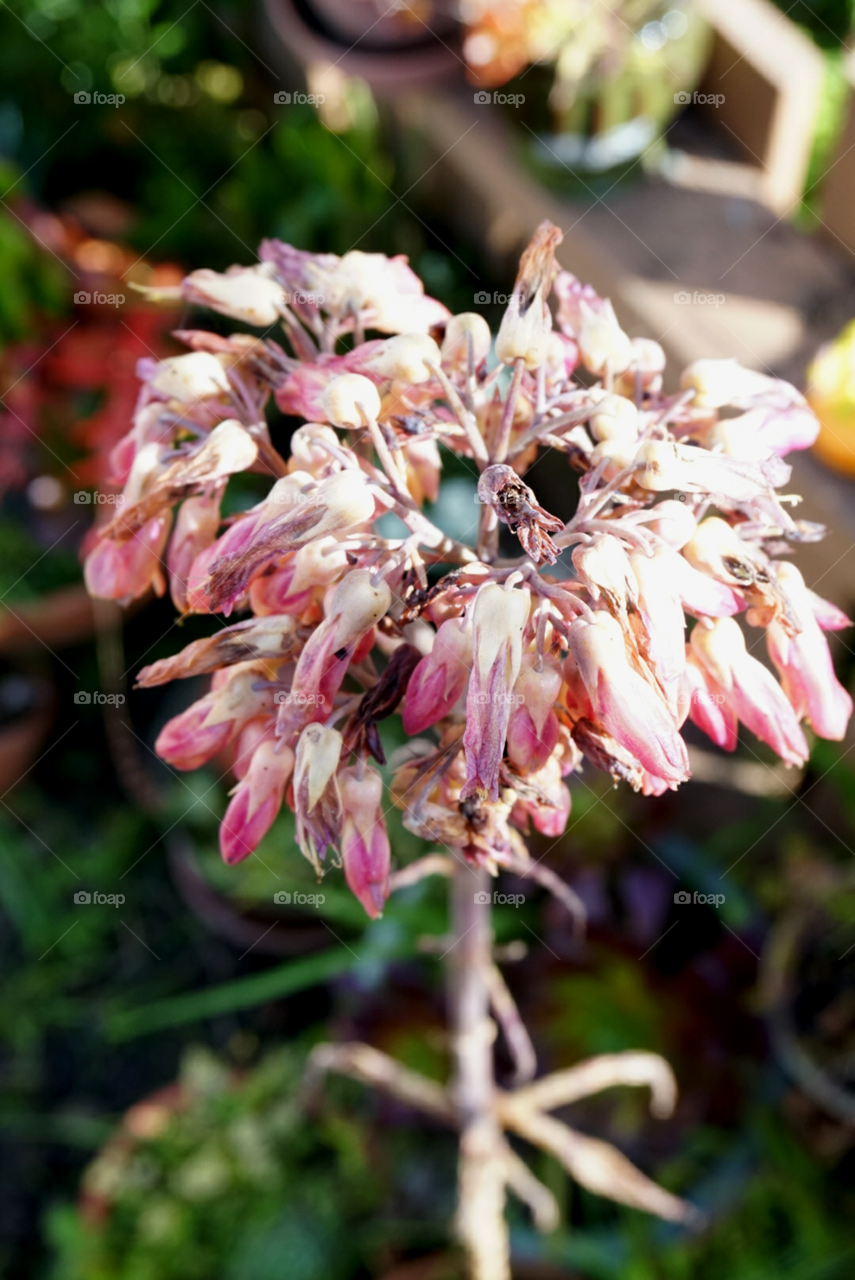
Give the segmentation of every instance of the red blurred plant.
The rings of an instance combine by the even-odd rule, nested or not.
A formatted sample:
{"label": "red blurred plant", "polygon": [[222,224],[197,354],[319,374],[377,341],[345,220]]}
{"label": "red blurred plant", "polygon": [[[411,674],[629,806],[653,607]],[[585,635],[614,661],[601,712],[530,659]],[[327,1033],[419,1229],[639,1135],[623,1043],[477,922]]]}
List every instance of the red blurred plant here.
{"label": "red blurred plant", "polygon": [[[580,1183],[598,1193],[683,1223],[698,1215],[639,1172],[614,1147],[571,1130],[546,1113],[613,1084],[647,1084],[658,1115],[673,1107],[676,1085],[665,1061],[649,1053],[609,1054],[531,1084],[535,1054],[493,959],[487,884],[503,868],[541,881],[578,916],[580,904],[552,872],[530,859],[524,836],[529,826],[558,837],[571,810],[567,779],[587,761],[645,794],[659,794],[690,777],[682,726],[688,717],[725,748],[734,749],[740,721],[791,765],[809,755],[800,719],[824,737],[842,738],[853,704],[834,676],[823,631],[847,625],[843,614],[811,592],[784,553],[822,529],[793,517],[776,491],[791,475],[781,455],[812,442],[818,425],[795,388],[725,360],[698,360],[683,372],[679,394],[664,393],[662,347],[624,334],[609,303],[554,263],[561,232],[544,222],[527,248],[494,347],[482,316],[450,314],[424,292],[404,259],[362,254],[314,255],[268,240],[257,267],[195,272],[160,298],[204,305],[267,332],[261,337],[183,331],[189,355],[140,362],[142,385],[131,430],[112,455],[124,498],[86,563],[92,594],[127,601],[168,582],[180,612],[250,615],[142,671],[141,686],[211,673],[211,690],[161,731],[156,750],[174,767],[192,770],[235,743],[238,781],[220,830],[223,858],[237,864],[257,847],[284,801],[296,812],[298,846],[320,874],[336,864],[370,917],[379,916],[390,891],[430,873],[452,877],[451,999],[456,1075],[446,1090],[361,1044],[319,1047],[315,1067],[349,1071],[460,1127],[459,1233],[477,1280],[509,1276],[505,1189],[525,1199],[542,1228],[554,1224],[557,1206],[503,1137],[507,1129],[554,1154]],[[394,761],[390,798],[410,830],[447,850],[395,871],[385,824],[379,722],[399,710],[411,743]],[[466,460],[478,477],[475,545],[448,537],[422,510],[442,484],[441,445]],[[542,451],[565,457],[581,475],[578,510],[566,524],[541,506],[523,476]],[[268,496],[221,531],[220,503],[230,476],[249,470],[270,476]],[[263,412],[269,397],[310,420],[296,431],[287,460],[271,444]],[[494,1083],[491,1008],[517,1060],[518,1088],[501,1092]],[[780,684],[749,650],[735,616],[744,610],[749,626],[765,628]],[[401,537],[382,536],[375,521],[391,511],[405,526]],[[520,544],[515,555],[501,552],[503,523]],[[281,323],[288,347],[268,335]]]}

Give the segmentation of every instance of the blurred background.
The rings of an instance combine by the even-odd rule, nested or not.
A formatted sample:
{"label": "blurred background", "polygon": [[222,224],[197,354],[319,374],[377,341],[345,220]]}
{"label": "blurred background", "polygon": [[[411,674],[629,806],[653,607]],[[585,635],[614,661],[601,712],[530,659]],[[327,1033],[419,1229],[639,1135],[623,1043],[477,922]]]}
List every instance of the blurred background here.
{"label": "blurred background", "polygon": [[[4,1275],[62,1280],[460,1280],[447,1229],[454,1197],[454,1139],[400,1106],[340,1080],[318,1093],[303,1085],[305,1053],[321,1038],[359,1036],[439,1080],[447,1070],[441,963],[446,890],[432,880],[396,895],[375,924],[330,875],[321,909],[273,902],[275,892],[313,891],[286,812],[248,863],[226,869],[216,847],[230,764],[178,777],[155,760],[151,746],[162,724],[199,694],[198,688],[132,689],[138,668],[206,632],[203,619],[177,629],[169,600],[144,599],[127,611],[86,599],[80,568],[111,448],[127,429],[136,396],[136,360],[180,351],[170,333],[189,317],[141,303],[130,284],[174,284],[190,269],[252,262],[263,235],[316,251],[405,253],[431,293],[455,311],[480,309],[498,324],[520,249],[543,216],[565,229],[561,263],[612,299],[624,328],[663,343],[673,384],[691,358],[729,355],[804,388],[824,426],[813,455],[796,457],[792,488],[831,533],[799,559],[809,585],[851,613],[855,605],[855,80],[852,0],[402,0],[10,0],[0,6],[0,1034],[0,1262]],[[708,1211],[706,1231],[692,1235],[583,1193],[545,1156],[536,1170],[562,1204],[563,1226],[544,1239],[511,1207],[515,1275],[526,1280],[837,1280],[855,1265],[855,740],[817,744],[804,771],[785,770],[752,738],[727,757],[697,736],[690,744],[695,780],[678,793],[647,801],[587,773],[576,779],[568,834],[536,846],[587,903],[588,939],[575,942],[563,910],[525,886],[526,903],[495,912],[507,976],[546,1071],[598,1052],[650,1048],[674,1064],[682,1096],[671,1121],[650,1121],[642,1098],[621,1090],[568,1108],[573,1124],[617,1142],[643,1169]],[[470,480],[454,475],[435,517],[449,532],[465,532],[472,508]],[[572,474],[546,468],[534,480],[549,509],[571,514]],[[835,636],[839,678],[853,688],[852,632]],[[400,825],[390,833],[399,864],[420,851]],[[228,499],[238,508],[257,500],[249,481]],[[296,423],[270,419],[280,448]]]}

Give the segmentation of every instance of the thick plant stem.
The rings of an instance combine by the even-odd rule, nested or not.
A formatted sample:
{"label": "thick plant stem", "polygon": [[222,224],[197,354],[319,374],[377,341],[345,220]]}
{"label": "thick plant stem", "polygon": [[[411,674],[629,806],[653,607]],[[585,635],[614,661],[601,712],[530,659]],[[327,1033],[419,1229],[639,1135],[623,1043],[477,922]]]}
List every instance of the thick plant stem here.
{"label": "thick plant stem", "polygon": [[509,1241],[505,1214],[505,1169],[502,1137],[494,1106],[495,1089],[493,1059],[494,1025],[490,1017],[487,975],[493,959],[488,873],[460,863],[456,864],[451,891],[453,945],[448,954],[449,999],[454,1059],[453,1097],[461,1123],[456,1230],[467,1256],[469,1280],[510,1280]]}

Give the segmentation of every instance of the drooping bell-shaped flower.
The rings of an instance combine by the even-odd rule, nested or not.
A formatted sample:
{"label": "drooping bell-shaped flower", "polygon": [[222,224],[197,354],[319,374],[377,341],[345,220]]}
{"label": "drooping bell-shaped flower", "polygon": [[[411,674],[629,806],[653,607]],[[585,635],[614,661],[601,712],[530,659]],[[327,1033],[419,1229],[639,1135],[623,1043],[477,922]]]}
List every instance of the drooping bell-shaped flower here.
{"label": "drooping bell-shaped flower", "polygon": [[602,601],[610,613],[628,627],[628,613],[636,610],[638,586],[628,554],[619,538],[611,534],[597,534],[591,542],[575,547],[572,556],[575,569],[595,601]]}
{"label": "drooping bell-shaped flower", "polygon": [[177,609],[183,613],[187,608],[188,581],[193,563],[201,552],[213,544],[220,524],[220,491],[209,494],[204,494],[186,499],[179,508],[174,531],[170,540],[167,562],[169,573],[171,597]]}
{"label": "drooping bell-shaped flower", "polygon": [[372,919],[381,915],[389,893],[390,847],[382,807],[383,785],[381,775],[371,768],[365,768],[361,776],[357,766],[340,770],[339,780],[342,808],[341,851],[345,876],[349,887]]}
{"label": "drooping bell-shaped flower", "polygon": [[385,379],[417,384],[428,381],[433,375],[427,362],[437,365],[441,362],[441,352],[433,338],[423,333],[398,334],[382,341],[367,364],[367,369]]}
{"label": "drooping bell-shaped flower", "polygon": [[219,839],[223,860],[230,866],[241,861],[253,852],[272,825],[281,807],[286,785],[294,767],[294,752],[277,740],[264,739],[257,747],[245,775],[234,790],[220,828]]}
{"label": "drooping bell-shaped flower", "polygon": [[519,674],[522,658],[522,638],[528,619],[531,601],[528,589],[506,589],[495,583],[488,583],[479,589],[473,607],[473,667],[469,682],[466,707],[466,726],[463,743],[466,766],[466,780],[462,793],[463,799],[477,794],[497,800],[499,788],[499,771],[504,751],[512,705],[513,687]]}
{"label": "drooping bell-shaped flower", "polygon": [[691,646],[687,646],[687,659],[683,677],[683,695],[685,702],[683,709],[694,724],[704,731],[717,746],[728,751],[735,750],[738,739],[738,719],[728,696],[717,683],[712,674],[697,657]]}
{"label": "drooping bell-shaped flower", "polygon": [[288,300],[286,291],[278,281],[272,278],[266,263],[251,267],[232,267],[223,274],[204,268],[192,271],[181,284],[182,296],[186,301],[203,306],[256,327],[270,326],[277,323]]}
{"label": "drooping bell-shaped flower", "polygon": [[800,765],[808,758],[808,748],[796,714],[780,686],[765,666],[747,652],[744,636],[738,624],[732,618],[720,618],[710,625],[699,624],[693,629],[690,642],[694,653],[727,697],[729,704],[740,720],[762,741],[771,747],[786,763]]}
{"label": "drooping bell-shaped flower", "polygon": [[518,798],[512,812],[512,821],[525,830],[525,817],[529,817],[538,833],[556,838],[564,834],[571,807],[571,792],[562,779],[559,756],[554,752],[541,766],[539,770],[528,775],[518,794]]}
{"label": "drooping bell-shaped flower", "polygon": [[155,743],[155,752],[174,767],[183,770],[192,770],[203,765],[233,740],[248,722],[273,708],[273,693],[265,664],[257,662],[244,662],[224,672],[222,680],[215,679],[211,691],[165,725]]}
{"label": "drooping bell-shaped flower", "polygon": [[304,728],[297,743],[293,793],[296,822],[296,837],[299,848],[318,873],[322,874],[322,862],[329,847],[338,847],[341,837],[342,805],[338,779],[338,772],[343,746],[342,736],[337,730],[320,723],[311,723]]}
{"label": "drooping bell-shaped flower", "polygon": [[252,580],[249,595],[250,604],[255,613],[260,615],[286,613],[299,615],[329,586],[341,578],[348,568],[347,552],[334,537],[322,537],[306,544],[285,559],[280,566],[273,565]]}
{"label": "drooping bell-shaped flower", "polygon": [[184,404],[192,405],[197,401],[229,394],[231,390],[223,362],[210,352],[192,352],[188,354],[168,358],[158,362],[148,362],[142,371],[149,375],[146,379],[151,390],[160,394],[163,398],[176,400]]}
{"label": "drooping bell-shaped flower", "polygon": [[408,684],[403,714],[403,726],[407,735],[416,736],[449,714],[465,690],[472,664],[473,638],[472,628],[461,617],[454,617],[443,623],[437,631],[431,652],[418,663]]}
{"label": "drooping bell-shaped flower", "polygon": [[489,325],[482,315],[476,313],[461,313],[451,317],[447,322],[441,348],[442,365],[451,370],[467,370],[469,363],[470,351],[473,370],[477,370],[490,353],[492,338]]}
{"label": "drooping bell-shaped flower", "polygon": [[814,730],[821,737],[838,741],[843,739],[853,707],[852,699],[836,678],[827,642],[814,615],[809,594],[800,571],[791,563],[784,561],[777,564],[777,577],[784,590],[792,611],[793,619],[799,630],[793,634],[779,621],[773,621],[767,629],[767,642],[770,656],[779,673],[784,692],[792,705],[797,717],[808,719]]}
{"label": "drooping bell-shaped flower", "polygon": [[681,676],[685,666],[685,622],[679,584],[672,572],[672,561],[679,558],[668,548],[662,548],[649,556],[638,550],[628,557],[637,583],[638,618],[642,629],[636,628],[636,638],[641,652],[655,675],[672,715],[677,717]]}
{"label": "drooping bell-shaped flower", "polygon": [[504,363],[512,364],[520,358],[529,370],[535,369],[546,360],[549,338],[552,331],[552,319],[547,301],[556,271],[554,254],[563,237],[559,229],[545,220],[540,225],[523,253],[512,293],[496,339],[495,349],[498,359]]}
{"label": "drooping bell-shaped flower", "polygon": [[166,586],[161,560],[166,544],[172,519],[171,512],[166,512],[148,521],[127,540],[119,542],[109,538],[102,538],[86,558],[84,574],[87,589],[92,596],[128,603],[142,595],[152,586],[157,595],[163,595]]}
{"label": "drooping bell-shaped flower", "polygon": [[514,686],[513,695],[514,700],[509,722],[507,738],[508,759],[519,774],[527,775],[542,770],[559,741],[559,724],[554,708],[560,696],[563,682],[563,673],[557,657],[547,656],[538,664],[537,654],[531,653],[524,656],[521,670]]}
{"label": "drooping bell-shaped flower", "polygon": [[619,623],[609,614],[598,610],[591,619],[581,617],[572,624],[569,635],[569,646],[588,694],[596,721],[650,773],[672,785],[677,785],[689,776],[688,758],[685,746],[663,699],[645,679],[629,664],[623,633]]}
{"label": "drooping bell-shaped flower", "polygon": [[338,585],[331,594],[324,620],[311,635],[299,658],[290,692],[283,700],[280,710],[280,723],[291,730],[302,727],[312,721],[326,719],[332,708],[332,700],[340,687],[349,664],[353,659],[359,642],[385,614],[391,603],[391,592],[385,580],[373,581],[369,570],[353,569]]}
{"label": "drooping bell-shaped flower", "polygon": [[271,498],[264,505],[264,519],[249,528],[246,545],[242,549],[223,554],[212,564],[207,596],[215,605],[229,607],[245,589],[255,574],[273,559],[323,536],[335,534],[362,524],[374,516],[375,504],[371,489],[361,471],[345,470],[326,478],[298,502],[291,495],[291,501],[282,504],[282,515],[274,515],[275,504]]}

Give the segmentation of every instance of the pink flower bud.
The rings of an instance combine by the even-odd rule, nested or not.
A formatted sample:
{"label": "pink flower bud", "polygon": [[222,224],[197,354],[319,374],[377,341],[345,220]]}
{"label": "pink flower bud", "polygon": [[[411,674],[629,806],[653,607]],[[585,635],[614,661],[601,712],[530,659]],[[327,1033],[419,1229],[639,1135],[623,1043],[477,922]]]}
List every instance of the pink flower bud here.
{"label": "pink flower bud", "polygon": [[371,918],[380,916],[389,893],[390,849],[382,808],[383,783],[380,774],[367,767],[360,778],[357,768],[346,768],[339,773],[339,781],[342,803],[342,821],[341,848],[345,877],[350,888]]}
{"label": "pink flower bud", "polygon": [[161,563],[171,523],[171,512],[167,512],[148,521],[126,541],[118,542],[107,537],[97,543],[86,559],[84,574],[87,590],[95,597],[118,600],[125,604],[140,596],[152,586],[157,595],[162,595],[166,586]]}
{"label": "pink flower bud", "polygon": [[534,370],[546,360],[552,327],[552,319],[547,300],[556,272],[554,254],[563,237],[559,229],[547,221],[542,221],[522,255],[512,294],[501,323],[495,346],[496,354],[500,362],[511,363],[522,358],[527,369]]}
{"label": "pink flower bud", "polygon": [[339,844],[341,833],[341,798],[337,776],[343,745],[342,735],[334,729],[319,723],[312,723],[303,729],[297,744],[294,777],[294,801],[296,820],[296,837],[299,848],[320,875],[327,848]]}
{"label": "pink flower bud", "polygon": [[689,775],[687,751],[666,705],[650,684],[629,664],[620,624],[608,614],[598,611],[591,620],[582,617],[571,625],[569,645],[590,699],[595,718],[618,743],[631,753],[648,772],[674,785],[684,781]]}
{"label": "pink flower bud", "polygon": [[684,694],[687,704],[686,709],[692,722],[705,732],[717,746],[728,751],[735,750],[738,739],[738,722],[737,717],[726,695],[705,666],[700,662],[691,648],[687,646],[687,661],[684,673]]}
{"label": "pink flower bud", "polygon": [[248,662],[239,664],[227,671],[221,684],[166,724],[155,742],[155,752],[174,767],[184,770],[196,769],[208,761],[237,736],[245,724],[273,707],[273,695],[270,686],[265,683],[265,668],[261,663]]}
{"label": "pink flower bud", "polygon": [[309,422],[295,430],[291,438],[291,457],[289,461],[289,471],[294,472],[299,470],[317,478],[325,476],[332,470],[341,469],[331,449],[341,453],[342,447],[335,432],[331,427],[319,423]]}
{"label": "pink flower bud", "polygon": [[514,703],[509,722],[507,740],[508,758],[515,769],[522,775],[534,773],[543,768],[558,743],[559,737],[559,723],[553,707],[560,697],[563,681],[563,675],[559,661],[554,657],[545,657],[538,672],[536,654],[527,654],[513,690]]}
{"label": "pink flower bud", "polygon": [[425,333],[398,335],[385,339],[370,360],[368,368],[385,379],[395,379],[412,384],[428,382],[433,375],[426,361],[439,365],[441,360],[440,350],[435,341]]}
{"label": "pink flower bud", "polygon": [[194,562],[200,553],[213,544],[220,522],[220,493],[187,498],[180,506],[169,548],[167,560],[172,601],[182,614],[187,608],[188,579]]}
{"label": "pink flower bud", "polygon": [[743,367],[734,359],[701,358],[695,361],[684,370],[680,382],[681,389],[695,391],[694,405],[700,408],[718,408],[729,405],[747,408],[758,401],[773,399],[780,406],[804,404],[804,399],[796,389],[786,382]]}
{"label": "pink flower bud", "polygon": [[416,736],[449,714],[465,690],[472,662],[473,632],[461,618],[452,618],[441,625],[434,639],[432,651],[418,663],[408,684],[403,714],[403,727],[407,736]]}
{"label": "pink flower bud", "polygon": [[466,780],[462,793],[463,799],[478,793],[497,799],[500,767],[503,755],[512,705],[512,691],[521,667],[523,634],[528,620],[531,601],[528,589],[508,590],[494,583],[487,583],[479,589],[473,606],[474,664],[469,683],[466,708],[467,719],[463,742],[466,765]]}
{"label": "pink flower bud", "polygon": [[595,601],[602,600],[614,616],[625,618],[629,607],[635,608],[637,585],[626,550],[618,538],[610,534],[599,534],[589,543],[576,546],[572,555],[574,567]]}
{"label": "pink flower bud", "polygon": [[439,497],[440,478],[442,463],[437,443],[432,437],[421,439],[417,438],[407,441],[403,446],[403,452],[406,464],[408,486],[416,504],[422,504],[425,500],[436,502]]}
{"label": "pink flower bud", "polygon": [[852,699],[836,678],[827,643],[812,610],[810,597],[801,574],[795,565],[785,561],[777,564],[777,575],[791,607],[794,622],[801,629],[793,635],[777,620],[767,628],[767,642],[770,656],[779,673],[784,691],[798,718],[807,717],[818,736],[838,741],[843,739],[853,707]]}
{"label": "pink flower bud", "polygon": [[600,309],[595,312],[583,301],[580,306],[581,322],[576,335],[582,360],[586,368],[595,375],[603,375],[608,367],[615,374],[622,373],[632,363],[633,351],[631,340],[620,327],[610,302],[604,300]]}
{"label": "pink flower bud", "polygon": [[767,669],[747,652],[743,635],[737,623],[729,618],[720,618],[708,628],[701,623],[693,629],[690,642],[693,652],[727,697],[729,704],[740,720],[762,741],[766,743],[788,764],[802,765],[808,756],[808,747],[794,711],[781,688]]}
{"label": "pink flower bud", "polygon": [[253,852],[272,825],[281,807],[285,788],[294,766],[294,752],[275,740],[265,739],[257,746],[246,774],[235,789],[220,828],[219,839],[223,860],[230,866],[243,860]]}
{"label": "pink flower bud", "polygon": [[275,734],[275,718],[271,716],[264,716],[248,722],[237,737],[234,743],[234,756],[231,771],[235,778],[239,780],[245,777],[253,758],[254,753],[262,741],[267,739],[274,740]]}
{"label": "pink flower bud", "polygon": [[806,404],[795,404],[784,408],[756,407],[737,417],[718,421],[705,439],[709,445],[719,445],[728,455],[747,460],[762,459],[773,454],[783,456],[792,451],[809,448],[815,443],[820,427],[819,421]]}
{"label": "pink flower bud", "polygon": [[287,302],[287,293],[281,284],[270,277],[265,264],[251,268],[233,267],[223,274],[204,268],[196,270],[186,277],[182,284],[182,295],[187,301],[201,305],[256,327],[276,325]]}
{"label": "pink flower bud", "polygon": [[609,394],[604,396],[598,401],[595,409],[590,418],[591,433],[596,441],[614,440],[629,443],[637,441],[639,433],[639,413],[633,402],[624,396]]}
{"label": "pink flower bud", "polygon": [[441,349],[442,362],[447,368],[464,370],[468,367],[469,349],[471,345],[473,360],[473,366],[476,370],[488,356],[492,345],[492,336],[487,322],[479,313],[461,313],[450,318],[447,323]]}
{"label": "pink flower bud", "polygon": [[367,364],[371,357],[380,347],[382,340],[378,339],[367,342],[340,356],[321,354],[315,362],[299,364],[275,390],[276,403],[284,413],[300,417],[313,424],[324,418],[325,412],[323,400],[326,389],[333,379],[346,372],[367,374]]}
{"label": "pink flower bud", "polygon": [[191,405],[198,400],[210,397],[217,397],[230,393],[230,387],[222,361],[209,352],[193,352],[182,356],[171,357],[157,363],[149,380],[150,387],[165,398],[172,399]]}
{"label": "pink flower bud", "polygon": [[325,415],[328,421],[339,427],[363,427],[365,417],[376,420],[381,410],[381,400],[376,387],[370,379],[360,374],[352,373],[343,373],[331,380],[323,393],[323,403]]}
{"label": "pink flower bud", "polygon": [[643,627],[643,637],[638,637],[640,650],[655,675],[672,715],[677,718],[681,678],[685,665],[685,621],[680,594],[680,585],[673,575],[673,560],[681,558],[669,549],[663,548],[650,556],[638,551],[631,554],[630,563],[638,585],[637,591],[639,616]]}
{"label": "pink flower bud", "polygon": [[282,723],[294,730],[316,720],[326,719],[330,712],[334,696],[340,687],[349,664],[354,659],[357,644],[385,614],[391,603],[391,593],[384,579],[375,584],[368,570],[354,569],[342,580],[332,593],[326,617],[309,638],[298,661],[290,693],[281,708]]}
{"label": "pink flower bud", "polygon": [[681,550],[694,535],[697,529],[697,522],[687,503],[674,499],[664,499],[655,504],[649,511],[650,519],[645,523],[675,550]]}
{"label": "pink flower bud", "polygon": [[562,780],[557,756],[551,756],[538,771],[530,774],[526,779],[525,793],[518,798],[512,813],[513,822],[524,830],[526,816],[530,817],[536,830],[546,836],[557,838],[564,834],[571,807],[571,793]]}

